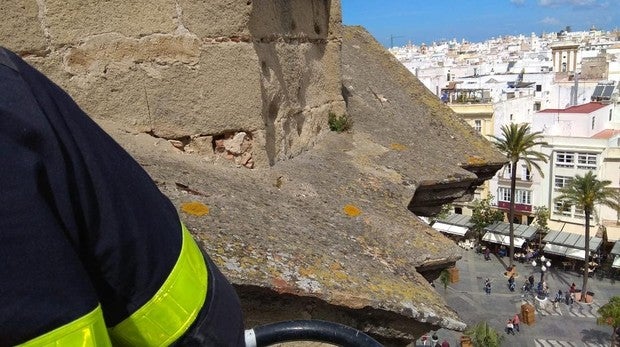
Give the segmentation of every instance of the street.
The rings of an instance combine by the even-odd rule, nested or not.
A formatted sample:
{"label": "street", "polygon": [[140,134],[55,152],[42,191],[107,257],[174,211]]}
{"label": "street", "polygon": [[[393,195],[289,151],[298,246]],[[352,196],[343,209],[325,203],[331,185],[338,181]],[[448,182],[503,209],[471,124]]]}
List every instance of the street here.
{"label": "street", "polygon": [[[443,295],[450,306],[458,312],[461,317],[469,326],[486,320],[504,336],[503,346],[562,346],[581,347],[610,346],[611,327],[596,324],[597,309],[608,301],[611,296],[620,294],[620,289],[615,281],[608,278],[600,279],[595,277],[588,280],[588,290],[595,293],[593,302],[589,304],[576,302],[569,306],[562,302],[555,307],[550,303],[539,308],[534,297],[521,291],[521,287],[531,273],[537,284],[540,279],[540,269],[529,264],[515,263],[517,268],[516,287],[514,292],[509,291],[507,278],[503,275],[508,257],[499,258],[494,254],[489,261],[485,261],[483,254],[478,254],[473,250],[463,250],[463,258],[456,264],[460,274],[460,281],[449,285],[445,291],[440,281],[435,281],[436,290]],[[583,279],[578,273],[563,270],[558,261],[543,276],[549,287],[549,299],[553,299],[558,290],[566,291],[573,282],[581,289]],[[528,325],[521,322],[520,329],[514,336],[506,334],[505,329],[506,320],[521,312],[521,306],[524,302],[536,306],[534,324]],[[440,342],[447,339],[452,347],[459,346],[462,333],[441,329],[437,333]],[[486,295],[483,289],[484,281],[488,277],[492,283],[491,295]],[[415,346],[425,346],[420,339]]]}

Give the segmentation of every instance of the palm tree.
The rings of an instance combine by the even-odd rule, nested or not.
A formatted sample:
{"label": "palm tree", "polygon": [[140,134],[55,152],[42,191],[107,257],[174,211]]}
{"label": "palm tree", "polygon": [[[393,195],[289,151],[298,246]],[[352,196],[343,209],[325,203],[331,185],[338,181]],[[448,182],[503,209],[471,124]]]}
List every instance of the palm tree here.
{"label": "palm tree", "polygon": [[612,327],[612,342],[611,346],[620,347],[620,344],[615,343],[620,339],[620,296],[613,296],[609,302],[599,308],[597,311],[600,315],[597,319],[597,324],[603,324],[608,325]]}
{"label": "palm tree", "polygon": [[489,325],[487,321],[483,321],[469,328],[465,331],[465,335],[470,337],[472,342],[475,347],[500,347],[503,340],[504,336],[495,329]]}
{"label": "palm tree", "polygon": [[535,160],[539,160],[546,163],[548,156],[533,149],[536,145],[546,145],[546,142],[541,141],[542,137],[542,132],[538,132],[530,133],[530,125],[525,123],[519,125],[512,123],[501,127],[502,137],[491,136],[495,141],[495,147],[508,157],[511,168],[511,182],[510,193],[509,216],[509,223],[510,227],[509,232],[510,245],[509,250],[509,267],[513,269],[514,247],[514,217],[517,164],[521,159],[526,163],[527,167],[530,172],[532,167],[536,168],[542,177],[545,177],[539,165]]}
{"label": "palm tree", "polygon": [[582,291],[582,301],[585,301],[588,277],[588,263],[590,251],[589,247],[590,239],[590,218],[594,212],[594,205],[604,205],[620,212],[620,196],[615,188],[608,187],[612,182],[607,180],[599,181],[591,170],[583,176],[576,175],[567,185],[560,189],[560,195],[555,198],[555,202],[561,202],[565,206],[575,206],[584,211],[585,219],[585,260]]}

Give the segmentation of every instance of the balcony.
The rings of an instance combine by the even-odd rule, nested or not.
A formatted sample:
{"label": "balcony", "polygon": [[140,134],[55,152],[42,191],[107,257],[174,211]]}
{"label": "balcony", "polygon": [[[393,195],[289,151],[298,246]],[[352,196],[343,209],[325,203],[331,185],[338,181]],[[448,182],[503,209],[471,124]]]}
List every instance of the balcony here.
{"label": "balcony", "polygon": [[[515,212],[531,213],[532,211],[532,206],[527,204],[523,204],[515,203]],[[508,211],[510,207],[510,203],[505,201],[498,201],[498,208],[504,210]]]}
{"label": "balcony", "polygon": [[[517,188],[528,188],[532,186],[533,182],[530,176],[530,180],[525,180],[518,177],[517,178],[515,183]],[[511,182],[510,178],[508,178],[500,176],[498,179],[498,184],[501,186],[510,187],[510,182]]]}

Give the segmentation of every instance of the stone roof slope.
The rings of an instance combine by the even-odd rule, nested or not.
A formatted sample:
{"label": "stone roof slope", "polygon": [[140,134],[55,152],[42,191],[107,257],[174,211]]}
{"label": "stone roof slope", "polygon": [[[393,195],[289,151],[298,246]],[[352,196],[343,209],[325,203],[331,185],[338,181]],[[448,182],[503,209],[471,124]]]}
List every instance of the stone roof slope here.
{"label": "stone roof slope", "polygon": [[[443,196],[426,195],[425,201],[435,203],[460,197],[482,180],[473,170],[463,168],[476,166],[491,171],[502,164],[501,157],[463,123],[453,118],[453,114],[420,88],[419,81],[401,71],[398,63],[374,47],[376,41],[360,28],[345,28],[343,47],[343,70],[350,117],[354,120],[352,131],[343,133],[326,132],[312,150],[267,169],[233,169],[210,164],[198,157],[178,151],[166,140],[124,132],[111,123],[103,123],[104,127],[138,160],[179,209],[182,219],[237,288],[243,303],[248,325],[262,324],[276,319],[309,318],[329,319],[356,327],[387,340],[410,340],[431,329],[443,328],[462,330],[466,326],[422,275],[426,271],[448,267],[460,258],[459,250],[453,242],[428,226],[409,210],[412,199],[420,187],[438,187]],[[203,206],[202,211],[191,206]]]}
{"label": "stone roof slope", "polygon": [[[422,215],[436,213],[442,205],[464,194],[458,189],[469,188],[466,194],[472,194],[474,188],[493,175],[506,161],[505,157],[494,149],[490,143],[437,98],[404,66],[362,27],[344,27],[343,34],[342,59],[343,87],[348,112],[354,116],[355,132],[365,132],[371,134],[373,141],[386,148],[399,149],[395,151],[388,151],[381,159],[382,164],[392,161],[390,165],[403,174],[406,180],[416,185],[416,196],[409,207],[415,212]],[[431,196],[425,194],[428,188],[432,192]],[[440,199],[442,193],[446,199]]]}

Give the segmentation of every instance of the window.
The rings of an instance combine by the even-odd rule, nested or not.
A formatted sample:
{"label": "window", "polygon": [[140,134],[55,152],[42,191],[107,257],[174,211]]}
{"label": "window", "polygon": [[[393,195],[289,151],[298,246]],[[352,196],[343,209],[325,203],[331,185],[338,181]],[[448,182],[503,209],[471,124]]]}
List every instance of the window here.
{"label": "window", "polygon": [[540,111],[541,107],[541,102],[534,102],[533,109],[535,111]]}
{"label": "window", "polygon": [[[575,210],[574,217],[576,218],[585,219],[585,211],[582,209],[576,206],[575,205]],[[591,221],[595,220],[594,219],[594,213],[591,213],[590,218]]]}
{"label": "window", "polygon": [[510,202],[510,188],[499,187],[498,190],[498,201],[509,202]]}
{"label": "window", "polygon": [[585,211],[577,206],[575,206],[575,217],[580,218],[585,218]]}
{"label": "window", "polygon": [[515,193],[515,203],[522,204],[531,205],[531,192],[526,190],[516,190]]}
{"label": "window", "polygon": [[474,129],[478,132],[480,133],[482,129],[482,121],[480,120],[475,120],[474,123]]}
{"label": "window", "polygon": [[578,153],[577,166],[581,169],[596,169],[597,163],[597,154],[591,153]]}
{"label": "window", "polygon": [[536,86],[536,90],[537,92],[541,92],[542,90],[542,86],[541,84],[537,84]]}
{"label": "window", "polygon": [[[531,205],[531,191],[525,190],[521,190],[517,189],[515,192],[515,203],[522,204]],[[510,188],[500,187],[498,189],[498,201],[506,202],[510,202]]]}
{"label": "window", "polygon": [[512,123],[513,120],[513,114],[510,114],[509,119]]}
{"label": "window", "polygon": [[565,167],[573,167],[574,163],[574,153],[562,152],[557,152],[556,155],[556,166]]}
{"label": "window", "polygon": [[530,171],[526,165],[522,166],[522,179],[528,181],[530,181],[532,177]]}
{"label": "window", "polygon": [[592,117],[591,122],[591,129],[594,129],[595,123],[595,117]]}
{"label": "window", "polygon": [[612,119],[612,110],[609,110],[609,121],[613,120]]}
{"label": "window", "polygon": [[554,179],[554,188],[560,189],[561,188],[566,187],[572,178],[571,177],[563,176],[555,176]]}
{"label": "window", "polygon": [[566,216],[570,216],[571,214],[571,206],[562,202],[555,202],[554,207],[554,211],[556,214],[560,214]]}

